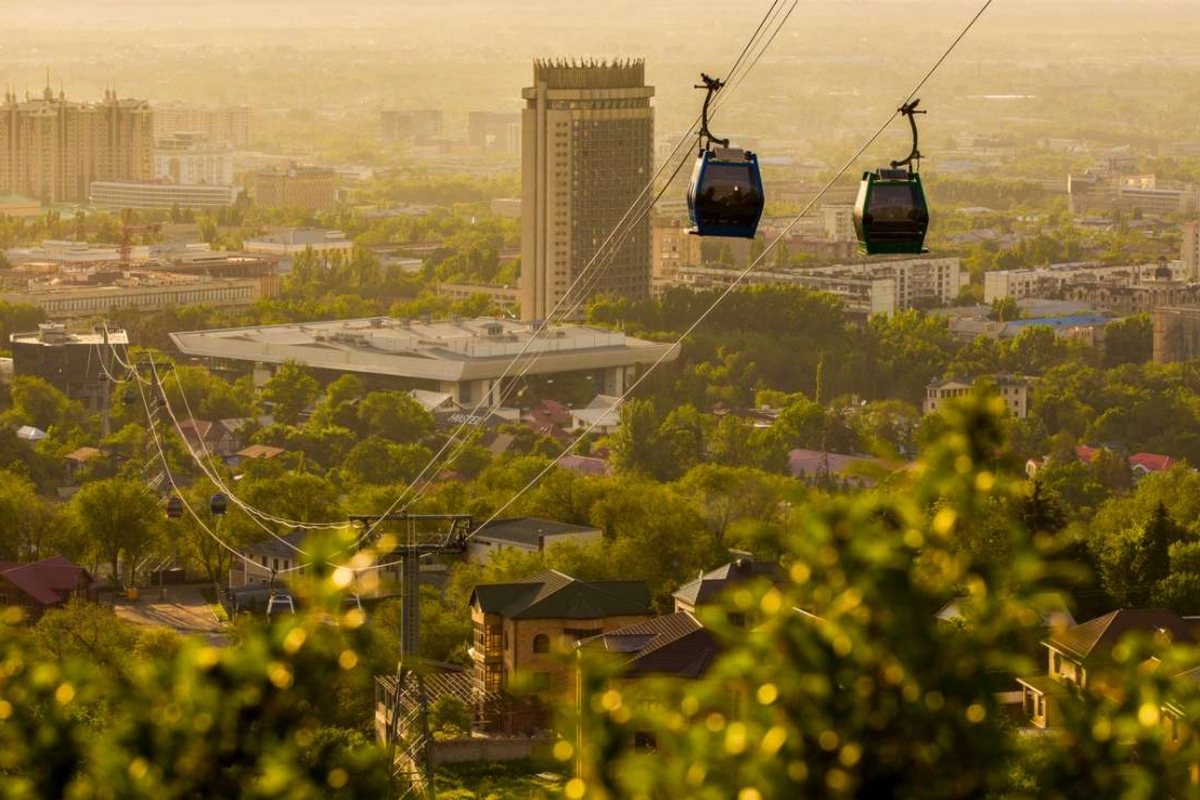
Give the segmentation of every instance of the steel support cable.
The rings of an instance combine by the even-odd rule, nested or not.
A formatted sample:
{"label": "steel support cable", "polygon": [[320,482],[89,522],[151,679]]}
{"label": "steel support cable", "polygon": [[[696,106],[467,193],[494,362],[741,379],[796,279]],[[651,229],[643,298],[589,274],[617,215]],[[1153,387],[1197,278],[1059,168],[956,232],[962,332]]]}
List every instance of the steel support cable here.
{"label": "steel support cable", "polygon": [[[180,437],[184,444],[185,448],[200,467],[205,476],[219,488],[224,487],[221,479],[211,470],[207,467],[192,448],[191,444],[183,433],[182,427],[162,389],[162,382],[157,370],[157,366],[152,361],[150,365],[156,384],[162,392],[163,405],[172,421],[175,431]],[[250,519],[268,535],[294,551],[306,556],[308,553],[279,535],[256,516],[247,512]],[[242,508],[240,499],[229,497],[235,504]],[[278,523],[286,527],[299,527],[289,526],[284,523]]]}
{"label": "steel support cable", "polygon": [[[702,119],[698,115],[687,132],[675,146],[610,233],[518,353],[512,358],[499,378],[500,394],[495,403],[491,403],[485,394],[467,417],[474,417],[488,404],[488,414],[502,405],[516,385],[516,380],[524,376],[540,358],[541,352],[535,352],[505,391],[504,382],[513,368],[524,358],[535,341],[552,321],[555,315],[602,256],[607,254],[610,262],[616,251],[608,246],[619,236],[622,241],[613,247],[619,247],[628,232],[643,219],[672,184],[690,157],[690,139]],[[468,440],[462,439],[448,458],[443,457],[470,424],[468,419],[459,425],[438,451],[392,503],[377,521],[367,526],[353,547],[358,547],[371,536],[386,516],[392,514],[403,502],[405,510],[420,498],[429,482],[426,477],[440,460],[440,469],[448,466],[465,450]],[[728,72],[727,80],[733,79],[742,67],[747,56],[763,38],[765,31],[770,29],[782,10],[779,0],[774,0]],[[644,207],[632,223],[626,224],[630,216],[638,208],[664,171],[682,148],[687,154],[655,196]],[[759,49],[756,59],[761,57],[799,1],[793,0],[792,6],[770,35],[765,46]],[[587,295],[584,291],[566,316],[574,313]],[[416,497],[406,500],[412,491],[418,492]]]}
{"label": "steel support cable", "polygon": [[[771,252],[829,190],[878,139],[901,112],[897,110],[891,113],[887,119],[840,168],[771,244],[730,283],[717,297],[657,360],[629,386],[619,399],[618,406],[676,350],[680,348],[684,340],[709,317],[712,313]],[[598,418],[522,488],[487,518],[476,530],[481,529],[493,521],[519,498],[532,488],[588,435],[599,425],[602,418]],[[995,0],[986,0],[981,7],[945,51],[905,98],[903,105],[907,105],[945,61]]]}
{"label": "steel support cable", "polygon": [[[677,144],[648,182],[611,232],[600,245],[593,256],[578,274],[554,306],[523,347],[512,359],[497,380],[501,393],[493,404],[487,395],[481,398],[466,420],[460,424],[415,478],[386,510],[385,514],[393,512],[403,503],[406,508],[412,505],[414,500],[404,501],[416,487],[424,487],[431,469],[440,461],[440,469],[444,469],[466,449],[466,444],[459,445],[451,457],[443,459],[447,451],[470,425],[469,417],[477,416],[487,403],[488,414],[492,414],[492,409],[500,407],[509,396],[518,379],[523,378],[539,359],[540,353],[534,353],[532,359],[527,360],[522,369],[510,383],[509,390],[504,391],[504,381],[512,370],[526,355],[536,340],[551,322],[561,306],[574,292],[578,284],[593,271],[593,266],[607,253],[611,253],[609,259],[613,257],[614,251],[624,240],[624,236],[642,220],[675,179],[686,160],[679,166],[659,192],[639,214],[632,223],[626,224],[630,216],[653,189],[660,176],[685,144],[690,148],[690,139],[701,119],[698,115],[686,134]],[[746,57],[761,39],[764,31],[768,29],[773,18],[779,18],[780,0],[774,0],[739,54],[727,75],[732,78],[742,67]],[[367,528],[360,541],[371,535],[379,523],[377,522]],[[610,243],[619,237],[623,239],[610,249]],[[581,301],[577,301],[570,313],[574,313]],[[593,281],[598,281],[599,277],[595,277]],[[586,296],[585,292],[579,296]]]}
{"label": "steel support cable", "polygon": [[[188,441],[178,417],[167,398],[167,392],[163,391],[162,403],[173,424],[175,431],[184,442],[184,447],[205,476],[218,488],[222,489],[231,502],[245,512],[247,517],[273,539],[285,546],[302,555],[309,555],[276,533],[261,519],[248,510],[249,505],[228,491],[216,469],[210,469],[192,448],[192,444]],[[303,523],[291,523],[280,518],[272,518],[271,521],[284,528],[299,528],[306,529]],[[155,378],[155,383],[162,388],[162,379],[158,373],[158,367],[151,361],[150,368]],[[201,446],[206,448],[203,437],[199,437]],[[335,528],[343,528],[347,525],[341,524]]]}
{"label": "steel support cable", "polygon": [[[190,446],[186,447],[207,477],[237,505],[250,516],[257,517],[281,526],[307,530],[326,529],[342,529],[346,527],[345,523],[307,523],[276,516],[260,510],[236,496],[228,484],[220,475],[215,463],[215,457],[209,450],[203,437],[198,437],[201,450],[211,468],[211,472],[206,468],[203,460],[197,456]],[[194,421],[195,417],[181,381],[177,377],[176,382],[188,418]],[[164,404],[179,434],[183,436],[179,421],[164,392]]]}
{"label": "steel support cable", "polygon": [[[603,269],[615,256],[629,234],[650,212],[690,159],[690,139],[702,119],[698,116],[616,225],[532,335],[521,350],[510,362],[496,382],[500,387],[500,395],[495,402],[488,405],[488,414],[503,404],[513,390],[517,380],[525,376],[539,359],[542,352],[536,351],[510,383],[509,390],[504,390],[504,381],[512,370],[525,356],[536,339],[554,319],[561,306],[574,294],[578,299],[561,318],[568,318],[575,314],[599,280]],[[453,433],[385,513],[392,513],[416,486],[421,495],[428,482],[423,480],[440,460],[442,469],[454,462],[465,448],[467,440],[463,440],[451,455],[443,459],[446,452],[470,425],[469,418],[477,416],[489,400],[485,395]],[[728,72],[728,80],[737,75],[747,55],[761,39],[765,29],[769,29],[781,10],[780,0],[774,0],[752,35]],[[634,212],[681,149],[687,154],[662,187],[631,223],[626,224],[630,214]],[[759,52],[755,62],[769,46],[799,1],[793,0],[792,6]],[[585,278],[589,280],[584,290],[576,293],[576,289]],[[409,508],[418,497],[405,502],[405,508]],[[369,536],[376,526],[371,526],[363,536]]]}
{"label": "steel support cable", "polygon": [[[536,362],[542,353],[538,352],[532,358],[527,361],[522,369],[515,377],[507,390],[501,389],[501,395],[496,402],[487,408],[490,415],[494,409],[500,407],[511,393],[516,381],[523,377]],[[667,182],[652,201],[643,211],[639,219],[632,224],[636,225],[653,207],[669,187],[684,165],[693,159],[689,151]],[[453,464],[466,448],[470,441],[468,438],[462,438],[453,452],[449,454],[442,463],[443,468]],[[415,495],[404,504],[405,510],[421,499],[430,484],[428,480],[415,488]],[[565,313],[564,318],[568,317],[575,312],[586,298],[587,290],[585,290],[572,308]],[[423,471],[414,483],[418,483],[425,473]]]}
{"label": "steel support cable", "polygon": [[[180,491],[171,471],[167,457],[157,430],[154,425],[150,425],[150,430],[167,479],[172,487],[174,496],[178,496],[184,507],[200,527],[218,544],[237,558],[246,563],[258,567],[259,565],[251,559],[238,551],[218,536],[205,522],[193,508],[182,491]],[[145,394],[144,382],[140,380],[137,384],[148,419],[153,414]]]}

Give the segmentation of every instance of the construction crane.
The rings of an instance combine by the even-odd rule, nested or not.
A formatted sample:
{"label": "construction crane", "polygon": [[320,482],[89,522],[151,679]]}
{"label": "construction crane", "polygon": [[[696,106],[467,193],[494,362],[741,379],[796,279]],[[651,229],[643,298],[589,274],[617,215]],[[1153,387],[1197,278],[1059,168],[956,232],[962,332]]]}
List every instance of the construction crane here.
{"label": "construction crane", "polygon": [[134,234],[158,234],[162,228],[160,224],[142,225],[134,225],[124,224],[122,228],[122,241],[119,249],[120,261],[120,268],[122,272],[129,272],[131,265],[132,239]]}

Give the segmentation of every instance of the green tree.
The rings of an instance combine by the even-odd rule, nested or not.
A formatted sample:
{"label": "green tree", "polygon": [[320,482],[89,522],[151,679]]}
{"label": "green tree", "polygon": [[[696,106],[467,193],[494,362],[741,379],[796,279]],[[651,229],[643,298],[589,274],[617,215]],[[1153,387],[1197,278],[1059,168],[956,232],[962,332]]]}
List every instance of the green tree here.
{"label": "green tree", "polygon": [[261,392],[261,399],[268,404],[271,412],[277,421],[294,425],[299,419],[301,413],[317,396],[319,389],[317,381],[300,365],[293,361],[286,361],[263,386]]}
{"label": "green tree", "polygon": [[405,392],[371,392],[358,404],[357,413],[359,422],[358,431],[363,435],[377,435],[395,442],[411,442],[418,441],[433,431],[434,423],[433,415]]}
{"label": "green tree", "polygon": [[992,301],[989,319],[1000,322],[1007,322],[1019,319],[1021,318],[1021,310],[1015,298],[1009,297],[999,298]]}
{"label": "green tree", "polygon": [[[146,555],[160,534],[158,502],[138,482],[117,478],[86,483],[71,500],[71,508],[75,521],[87,542],[111,567],[113,580],[123,579],[127,585],[136,585],[136,568],[142,557]],[[126,570],[122,577],[118,567],[123,556],[125,560]]]}

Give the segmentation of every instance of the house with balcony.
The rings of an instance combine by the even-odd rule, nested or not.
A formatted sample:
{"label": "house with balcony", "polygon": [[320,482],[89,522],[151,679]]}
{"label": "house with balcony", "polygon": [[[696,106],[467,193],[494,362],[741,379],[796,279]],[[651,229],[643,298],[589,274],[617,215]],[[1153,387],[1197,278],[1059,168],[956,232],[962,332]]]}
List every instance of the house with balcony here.
{"label": "house with balcony", "polygon": [[519,673],[523,679],[519,683],[538,693],[564,692],[570,688],[571,676],[560,654],[574,647],[575,642],[647,620],[654,616],[649,590],[644,581],[581,581],[553,570],[547,570],[520,581],[502,584],[482,584],[475,587],[469,599],[474,630],[471,654],[474,663],[476,685],[482,692],[495,693],[508,689]]}
{"label": "house with balcony", "polygon": [[1114,646],[1123,638],[1130,635],[1157,638],[1173,643],[1195,644],[1196,639],[1192,623],[1172,611],[1156,609],[1123,609],[1052,633],[1042,644],[1047,649],[1048,671],[1045,675],[1017,678],[1022,689],[1024,714],[1034,728],[1051,729],[1058,724],[1062,704],[1073,700],[1084,692],[1095,695],[1103,695],[1107,676],[1115,667],[1112,655]]}

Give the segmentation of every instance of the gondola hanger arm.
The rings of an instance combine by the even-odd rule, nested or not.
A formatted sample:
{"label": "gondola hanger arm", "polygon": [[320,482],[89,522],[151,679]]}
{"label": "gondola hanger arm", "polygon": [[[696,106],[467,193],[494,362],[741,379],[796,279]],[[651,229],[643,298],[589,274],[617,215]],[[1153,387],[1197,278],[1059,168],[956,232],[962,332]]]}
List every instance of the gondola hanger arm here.
{"label": "gondola hanger arm", "polygon": [[701,126],[699,132],[699,154],[703,154],[711,144],[718,144],[725,148],[729,147],[729,139],[721,139],[714,137],[708,127],[710,103],[712,99],[725,84],[720,79],[711,77],[701,72],[702,84],[696,84],[694,88],[707,90],[707,94],[703,105],[702,112]]}
{"label": "gondola hanger arm", "polygon": [[909,167],[909,173],[913,172],[912,166],[914,161],[919,163],[921,156],[918,147],[918,132],[915,120],[915,115],[928,113],[923,110],[917,111],[920,100],[918,98],[901,106],[898,113],[907,118],[910,124],[912,135],[912,149],[909,155],[904,159],[890,162],[891,168]]}

